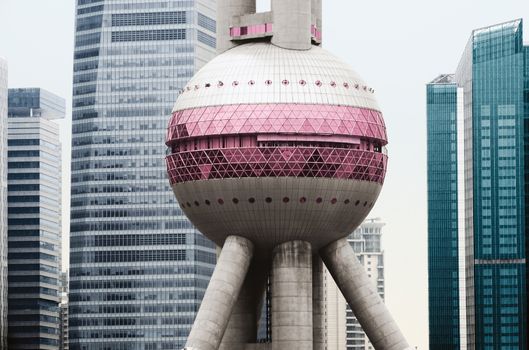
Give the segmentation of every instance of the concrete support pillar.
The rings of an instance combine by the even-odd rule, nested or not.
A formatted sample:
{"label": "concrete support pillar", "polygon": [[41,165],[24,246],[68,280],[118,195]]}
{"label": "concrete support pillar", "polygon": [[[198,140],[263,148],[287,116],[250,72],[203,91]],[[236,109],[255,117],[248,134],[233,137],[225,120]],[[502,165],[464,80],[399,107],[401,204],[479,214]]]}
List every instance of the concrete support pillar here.
{"label": "concrete support pillar", "polygon": [[359,322],[376,350],[400,350],[411,349],[380,297],[375,287],[367,275],[364,269],[346,238],[342,238],[321,249],[320,254],[324,262],[337,284]]}
{"label": "concrete support pillar", "polygon": [[312,350],[313,346],[312,291],[312,253],[310,243],[301,241],[292,241],[277,246],[273,252],[271,279],[272,298],[271,302],[272,312],[272,350]]}
{"label": "concrete support pillar", "polygon": [[313,272],[312,279],[313,303],[313,350],[325,350],[325,338],[326,334],[325,329],[325,312],[324,277],[324,272],[323,263],[319,255],[315,254],[313,257],[312,268]]}
{"label": "concrete support pillar", "polygon": [[256,343],[257,339],[257,330],[263,296],[266,285],[268,274],[267,262],[253,260],[251,264],[233,310],[226,330],[223,337],[219,350],[245,350],[248,343]]}
{"label": "concrete support pillar", "polygon": [[231,41],[230,30],[230,25],[231,27],[233,17],[248,14],[252,14],[256,12],[256,0],[217,0],[217,35],[216,39],[217,43],[217,53],[219,54],[237,45]]}
{"label": "concrete support pillar", "polygon": [[218,350],[234,306],[248,271],[253,254],[253,243],[244,238],[236,236],[229,236],[225,242],[196,318],[190,333],[184,349],[193,350]]}
{"label": "concrete support pillar", "polygon": [[272,0],[271,4],[273,20],[273,31],[272,44],[286,49],[307,50],[311,48],[311,20],[312,16],[311,5],[311,0]]}

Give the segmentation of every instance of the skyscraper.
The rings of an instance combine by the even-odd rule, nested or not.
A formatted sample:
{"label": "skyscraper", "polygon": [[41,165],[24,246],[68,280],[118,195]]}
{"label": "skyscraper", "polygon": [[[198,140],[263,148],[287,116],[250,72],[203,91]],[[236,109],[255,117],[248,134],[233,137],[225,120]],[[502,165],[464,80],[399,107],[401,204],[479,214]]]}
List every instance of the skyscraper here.
{"label": "skyscraper", "polygon": [[427,85],[428,127],[428,185],[430,349],[527,349],[527,268],[526,264],[529,197],[528,161],[529,155],[529,48],[523,45],[522,19],[474,30],[454,75],[442,75]]}
{"label": "skyscraper", "polygon": [[9,242],[8,255],[8,335],[9,349],[58,349],[59,341],[59,282],[61,251],[61,146],[59,138],[59,125],[53,120],[65,117],[65,100],[45,90],[38,88],[28,89],[9,89],[8,104],[8,235]]}
{"label": "skyscraper", "polygon": [[[463,155],[457,151],[462,149],[463,145],[458,143],[458,118],[460,122],[463,116],[458,116],[458,88],[453,75],[441,75],[427,85],[427,102],[428,116],[427,121],[428,143],[428,261],[430,346],[434,349],[460,349],[460,340],[467,330],[459,325],[465,323],[464,290],[460,290],[460,276],[464,277],[464,270],[460,270],[460,253],[457,247],[464,247],[465,238],[464,223],[458,220],[465,215],[464,211],[458,211],[459,194],[464,195],[463,191],[458,193],[458,187],[464,187],[461,168],[458,180],[458,157]],[[461,292],[463,299],[459,298]],[[459,96],[463,97],[460,90]]]}
{"label": "skyscraper", "polygon": [[180,349],[185,341],[215,264],[215,248],[190,223],[177,206],[166,176],[163,147],[168,118],[177,95],[194,73],[215,54],[215,0],[144,0],[138,1],[78,0],[76,10],[73,94],[70,285],[70,349],[97,350],[101,349],[130,350]]}
{"label": "skyscraper", "polygon": [[8,270],[7,259],[8,250],[7,243],[7,174],[7,122],[8,82],[8,75],[7,62],[0,57],[0,348],[7,348],[7,315],[8,311],[7,300],[7,290],[8,292],[7,279]]}

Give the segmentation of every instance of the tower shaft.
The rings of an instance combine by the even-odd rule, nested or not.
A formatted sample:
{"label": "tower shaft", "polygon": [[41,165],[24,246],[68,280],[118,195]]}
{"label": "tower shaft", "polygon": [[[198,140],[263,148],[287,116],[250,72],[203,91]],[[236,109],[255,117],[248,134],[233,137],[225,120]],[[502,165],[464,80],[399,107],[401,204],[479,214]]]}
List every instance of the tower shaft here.
{"label": "tower shaft", "polygon": [[222,53],[238,45],[254,41],[270,40],[275,45],[284,49],[303,50],[309,50],[313,44],[317,45],[321,44],[322,0],[271,0],[271,12],[256,13],[256,0],[217,0],[217,53]]}
{"label": "tower shaft", "polygon": [[293,241],[279,245],[274,249],[271,275],[272,303],[272,350],[313,350],[312,288],[312,251],[310,243],[301,241]]}
{"label": "tower shaft", "polygon": [[194,350],[218,350],[226,329],[249,267],[253,254],[253,243],[244,238],[236,236],[229,236],[226,240],[218,261],[192,328],[187,341],[185,349]]}

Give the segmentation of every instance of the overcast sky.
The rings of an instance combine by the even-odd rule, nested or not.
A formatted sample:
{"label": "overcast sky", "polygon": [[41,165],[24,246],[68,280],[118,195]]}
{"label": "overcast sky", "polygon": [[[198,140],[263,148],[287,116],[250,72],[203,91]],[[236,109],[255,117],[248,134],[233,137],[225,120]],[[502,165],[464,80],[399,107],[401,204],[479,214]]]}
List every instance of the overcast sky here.
{"label": "overcast sky", "polygon": [[[529,20],[529,4],[527,0],[448,0],[440,1],[422,0],[380,1],[324,0],[324,21],[323,28],[324,46],[350,64],[376,92],[388,126],[390,163],[383,191],[372,213],[372,217],[381,217],[386,223],[383,241],[386,254],[386,302],[411,344],[425,350],[428,344],[427,274],[426,157],[425,84],[441,73],[453,73],[472,29],[478,28],[518,18]],[[74,22],[74,0],[0,0],[0,55],[9,60],[9,87],[43,87],[65,98],[67,102],[67,119],[61,123],[63,144],[64,202],[64,264],[67,265],[70,138],[71,128],[71,93]],[[266,0],[258,0],[260,9],[268,8]],[[529,42],[529,31],[524,29],[525,39]]]}

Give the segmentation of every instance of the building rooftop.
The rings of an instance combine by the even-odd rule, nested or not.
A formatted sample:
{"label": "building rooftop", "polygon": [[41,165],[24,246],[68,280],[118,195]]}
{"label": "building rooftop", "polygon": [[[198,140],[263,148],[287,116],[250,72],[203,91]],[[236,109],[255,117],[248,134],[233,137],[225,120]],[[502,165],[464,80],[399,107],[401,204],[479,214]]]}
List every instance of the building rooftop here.
{"label": "building rooftop", "polygon": [[8,90],[8,117],[42,117],[46,119],[60,119],[65,117],[65,99],[50,92],[44,89],[38,88],[16,88]]}
{"label": "building rooftop", "polygon": [[455,83],[455,75],[453,74],[441,74],[430,82],[429,84],[451,84]]}
{"label": "building rooftop", "polygon": [[480,28],[473,30],[472,35],[474,36],[489,32],[494,32],[499,30],[503,30],[511,28],[515,32],[521,29],[521,26],[523,22],[523,19],[519,18],[514,20],[509,21],[488,26]]}

